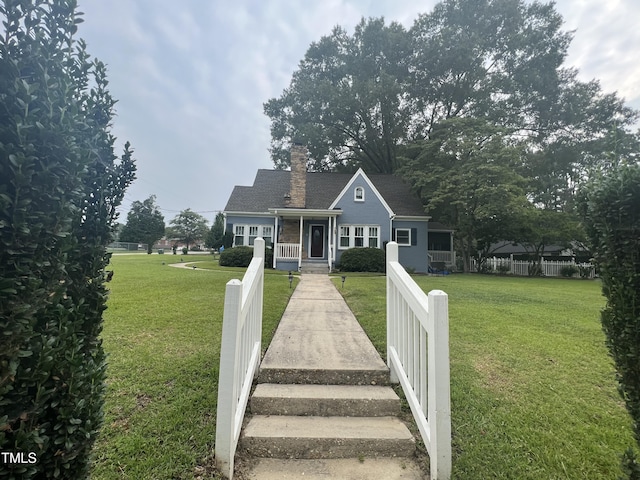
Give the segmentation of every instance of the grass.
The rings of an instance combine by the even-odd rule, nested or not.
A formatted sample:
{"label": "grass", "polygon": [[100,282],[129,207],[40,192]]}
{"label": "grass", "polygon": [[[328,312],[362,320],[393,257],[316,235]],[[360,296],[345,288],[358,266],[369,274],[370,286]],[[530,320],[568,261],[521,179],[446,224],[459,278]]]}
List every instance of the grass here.
{"label": "grass", "polygon": [[[108,356],[108,386],[105,407],[105,422],[94,452],[95,462],[92,474],[93,479],[173,479],[214,478],[213,457],[220,343],[225,285],[228,280],[242,277],[244,269],[222,269],[207,256],[187,256],[184,261],[198,262],[196,271],[169,267],[169,263],[179,263],[180,255],[114,255],[110,267],[115,273],[110,286],[111,292],[104,318],[103,343]],[[285,276],[268,274],[265,279],[263,334],[263,349],[268,345],[292,292]]]}
{"label": "grass", "polygon": [[[502,479],[615,479],[620,475],[619,458],[623,451],[634,443],[631,431],[631,421],[617,392],[612,362],[607,354],[599,321],[599,312],[605,302],[598,282],[471,275],[453,275],[440,277],[414,277],[423,290],[441,289],[449,294],[452,422],[454,458],[453,478],[469,480]],[[348,276],[342,293],[377,348],[384,357],[386,348],[385,307],[385,277],[362,277]],[[333,281],[340,286],[339,278]]]}
{"label": "grass", "polygon": [[[454,479],[615,479],[619,477],[619,455],[633,443],[630,421],[617,392],[612,364],[605,349],[598,314],[604,303],[598,282],[468,275],[454,275],[443,277],[414,277],[424,290],[441,289],[449,294],[454,464]],[[242,277],[243,269],[221,269],[211,257],[191,255],[182,259],[197,263],[196,270],[171,268],[166,264],[180,261],[180,255],[115,255],[111,267],[115,272],[103,332],[104,346],[109,355],[108,380],[104,428],[95,450],[94,479],[173,479],[216,478],[212,465],[222,311],[225,284],[229,279]],[[386,345],[384,277],[348,274],[343,290],[338,276],[334,281],[383,357]],[[291,294],[285,271],[265,275],[263,349],[268,344]]]}

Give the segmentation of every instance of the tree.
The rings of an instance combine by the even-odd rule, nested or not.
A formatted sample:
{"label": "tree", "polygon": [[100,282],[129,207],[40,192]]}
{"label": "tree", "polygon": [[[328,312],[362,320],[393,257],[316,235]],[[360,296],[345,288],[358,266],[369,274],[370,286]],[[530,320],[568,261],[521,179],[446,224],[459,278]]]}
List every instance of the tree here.
{"label": "tree", "polygon": [[[600,315],[608,349],[615,363],[620,393],[631,416],[636,445],[640,445],[640,164],[630,163],[614,167],[611,171],[593,178],[585,189],[580,204],[580,209],[602,283],[602,289],[608,303]],[[623,469],[630,479],[640,479],[640,466],[631,447],[623,457]]]}
{"label": "tree", "polygon": [[208,227],[207,225],[208,221],[201,215],[188,209],[187,209],[180,212],[170,223],[172,226],[172,234],[175,239],[186,244],[187,252],[190,245],[195,241],[204,239],[207,234]]}
{"label": "tree", "polygon": [[120,241],[126,242],[143,243],[147,244],[147,252],[151,255],[153,244],[157,241],[165,234],[165,227],[164,218],[155,202],[155,195],[152,195],[142,202],[134,201],[127,216],[127,222],[120,234]]}
{"label": "tree", "polygon": [[[265,113],[271,120],[271,155],[277,169],[288,166],[288,150],[294,139],[307,145],[311,155],[311,167],[317,170],[353,169],[359,166],[372,173],[392,173],[402,166],[399,160],[414,143],[429,141],[436,127],[444,121],[454,118],[476,118],[504,128],[505,135],[522,143],[530,155],[520,155],[519,174],[529,177],[528,194],[535,202],[561,210],[571,210],[577,187],[592,168],[605,168],[609,152],[638,137],[627,132],[638,118],[638,112],[628,108],[616,94],[604,94],[598,81],[580,82],[577,71],[563,66],[572,37],[571,33],[562,30],[563,20],[552,4],[514,0],[443,0],[431,12],[420,15],[408,32],[395,22],[386,26],[383,19],[363,19],[350,37],[341,27],[311,45],[282,95],[265,103]],[[413,173],[405,171],[410,180]]]}
{"label": "tree", "polygon": [[516,145],[512,145],[500,129],[482,120],[464,119],[449,119],[434,128],[431,140],[413,148],[413,158],[404,159],[405,166],[399,172],[411,175],[414,187],[425,203],[428,213],[442,222],[447,223],[456,230],[456,249],[463,258],[464,270],[468,272],[471,256],[499,240],[515,239],[516,231],[513,227],[526,209],[531,207],[525,195],[523,178],[515,172],[514,168],[523,152]]}
{"label": "tree", "polygon": [[205,240],[205,246],[208,248],[218,249],[224,245],[224,224],[225,218],[223,212],[217,213],[215,218],[214,223],[209,231]]}
{"label": "tree", "polygon": [[584,232],[575,214],[567,212],[559,212],[554,210],[537,208],[533,207],[524,212],[519,224],[520,231],[517,235],[516,240],[525,247],[531,256],[532,262],[530,266],[529,275],[534,276],[542,276],[542,267],[541,263],[544,255],[545,248],[551,245],[558,245],[570,248],[582,243],[584,239]]}
{"label": "tree", "polygon": [[0,450],[4,452],[33,452],[38,462],[10,469],[5,462],[2,473],[11,478],[86,478],[89,467],[89,455],[101,424],[105,387],[105,357],[100,338],[107,295],[104,271],[110,257],[105,248],[112,238],[117,211],[128,185],[134,180],[135,165],[128,142],[120,159],[113,153],[114,138],[110,132],[115,100],[109,95],[104,64],[96,60],[90,61],[84,42],[73,39],[81,20],[74,0],[26,1],[3,0],[0,4],[0,14],[4,27],[0,42],[0,331]]}
{"label": "tree", "polygon": [[312,44],[294,75],[290,85],[279,98],[270,99],[264,106],[265,114],[271,118],[271,156],[277,168],[284,168],[289,164],[288,151],[294,139],[307,145],[314,162],[312,166],[315,170],[332,170],[361,165],[371,172],[390,173],[395,169],[397,148],[403,139],[408,127],[403,85],[408,75],[407,63],[411,55],[407,33],[398,22],[386,26],[383,19],[362,20],[351,37],[342,28],[336,27],[331,34]]}

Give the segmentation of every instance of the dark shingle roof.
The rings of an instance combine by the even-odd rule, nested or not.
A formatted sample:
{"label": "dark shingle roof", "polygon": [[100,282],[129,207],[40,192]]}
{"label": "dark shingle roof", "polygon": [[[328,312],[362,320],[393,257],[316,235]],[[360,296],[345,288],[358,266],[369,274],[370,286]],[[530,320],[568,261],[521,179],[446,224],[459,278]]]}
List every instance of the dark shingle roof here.
{"label": "dark shingle roof", "polygon": [[[284,196],[290,191],[290,171],[272,170],[261,169],[257,172],[253,186],[236,186],[233,191],[225,208],[229,212],[246,212],[265,213],[271,208],[284,208],[288,206]],[[396,215],[415,216],[424,216],[425,212],[420,200],[411,190],[410,186],[399,177],[392,175],[372,175],[368,177]],[[352,174],[313,172],[308,172],[306,187],[306,208],[313,209],[328,209],[354,175]]]}

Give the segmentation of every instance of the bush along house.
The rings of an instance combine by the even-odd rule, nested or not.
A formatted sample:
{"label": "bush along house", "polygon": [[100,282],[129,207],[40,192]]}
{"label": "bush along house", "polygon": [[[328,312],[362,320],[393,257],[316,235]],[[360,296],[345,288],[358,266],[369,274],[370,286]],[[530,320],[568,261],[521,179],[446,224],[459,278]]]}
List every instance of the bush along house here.
{"label": "bush along house", "polygon": [[262,237],[273,250],[273,267],[280,270],[301,271],[312,268],[316,271],[331,271],[339,264],[342,253],[348,249],[365,247],[384,248],[387,242],[393,240],[399,244],[399,258],[402,265],[417,272],[428,272],[431,263],[450,266],[456,264],[453,249],[453,231],[429,220],[418,197],[412,193],[410,186],[399,177],[387,174],[368,175],[361,169],[352,174],[317,172],[307,172],[307,149],[295,144],[291,150],[291,171],[259,169],[252,186],[235,186],[224,210],[225,220],[225,232],[233,232],[233,246],[252,245],[256,237]]}

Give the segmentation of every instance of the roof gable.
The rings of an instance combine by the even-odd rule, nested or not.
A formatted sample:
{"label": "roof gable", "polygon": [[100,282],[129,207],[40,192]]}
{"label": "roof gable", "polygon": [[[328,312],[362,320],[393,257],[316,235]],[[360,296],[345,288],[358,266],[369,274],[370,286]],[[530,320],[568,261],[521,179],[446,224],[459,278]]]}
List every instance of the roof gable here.
{"label": "roof gable", "polygon": [[354,184],[358,177],[362,178],[384,207],[391,216],[395,214],[384,198],[377,189],[361,168],[359,168],[357,172],[353,175],[349,181],[344,187],[340,193],[331,204],[328,209],[334,209],[339,202],[346,194],[352,190]]}

